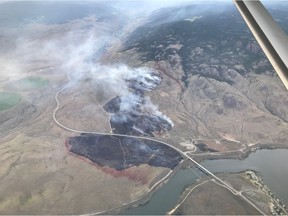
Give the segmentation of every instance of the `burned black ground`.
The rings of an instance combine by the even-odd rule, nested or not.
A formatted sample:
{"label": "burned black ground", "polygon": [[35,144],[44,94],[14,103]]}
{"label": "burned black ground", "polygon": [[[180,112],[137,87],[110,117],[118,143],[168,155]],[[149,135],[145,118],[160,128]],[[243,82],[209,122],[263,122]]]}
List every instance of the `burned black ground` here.
{"label": "burned black ground", "polygon": [[181,155],[176,151],[170,147],[156,141],[145,140],[127,137],[104,135],[82,134],[82,135],[69,138],[68,144],[71,152],[78,155],[83,156],[87,158],[100,166],[108,166],[117,170],[124,170],[128,168],[133,166],[137,166],[141,164],[147,164],[151,166],[160,167],[164,167],[168,168],[173,169],[179,164],[182,159]]}
{"label": "burned black ground", "polygon": [[145,91],[151,91],[155,89],[161,82],[161,78],[154,73],[151,74],[151,79],[144,78],[142,79],[134,79],[126,80],[128,85],[131,90],[128,94],[120,96],[116,96],[106,103],[103,107],[105,111],[111,114],[110,122],[113,133],[117,134],[121,134],[141,136],[154,136],[155,133],[160,134],[167,131],[171,130],[172,124],[162,115],[156,114],[152,112],[147,112],[147,100],[144,95]]}
{"label": "burned black ground", "polygon": [[113,132],[113,133],[120,134],[135,135],[154,136],[154,133],[162,133],[171,129],[172,127],[170,123],[166,120],[160,116],[152,115],[153,116],[145,115],[138,115],[126,113],[119,113],[112,116],[110,121]]}

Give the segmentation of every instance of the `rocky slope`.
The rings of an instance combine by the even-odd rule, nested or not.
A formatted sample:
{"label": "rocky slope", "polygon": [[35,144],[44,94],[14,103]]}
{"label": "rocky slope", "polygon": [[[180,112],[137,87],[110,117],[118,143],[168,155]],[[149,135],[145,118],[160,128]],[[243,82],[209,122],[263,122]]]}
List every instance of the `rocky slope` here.
{"label": "rocky slope", "polygon": [[[155,68],[163,78],[160,87],[149,96],[159,105],[161,110],[171,118],[175,125],[168,139],[176,144],[182,139],[216,139],[212,144],[215,150],[225,151],[239,149],[246,145],[270,143],[277,144],[286,144],[288,140],[287,132],[288,128],[288,94],[286,90],[259,46],[250,32],[239,13],[233,5],[224,5],[220,4],[211,9],[204,9],[198,5],[189,5],[185,7],[177,7],[160,10],[151,15],[148,22],[135,30],[127,39],[121,54],[117,58],[129,58],[131,64],[145,64]],[[286,20],[286,16],[284,12],[280,10],[276,17]],[[225,148],[214,146],[221,141]],[[232,141],[235,145],[226,145],[227,141]]]}

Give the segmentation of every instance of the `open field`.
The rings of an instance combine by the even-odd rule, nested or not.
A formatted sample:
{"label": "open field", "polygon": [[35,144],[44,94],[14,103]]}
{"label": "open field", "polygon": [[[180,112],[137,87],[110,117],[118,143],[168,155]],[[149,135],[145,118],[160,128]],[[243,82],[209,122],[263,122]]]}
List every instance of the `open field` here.
{"label": "open field", "polygon": [[[203,178],[194,184],[186,188],[179,200],[179,204],[175,209],[171,210],[170,214],[197,215],[210,215],[214,214],[221,215],[251,215],[260,214],[254,207],[249,204],[238,195],[232,193],[225,187],[208,178]],[[269,190],[255,173],[251,171],[246,171],[247,172],[220,174],[216,175],[222,179],[247,198],[267,215],[272,214],[273,208],[282,210],[276,198],[271,197]]]}
{"label": "open field", "polygon": [[[49,81],[49,88],[34,89],[23,94],[23,102],[13,109],[0,113],[0,136],[1,140],[0,151],[1,158],[0,183],[4,187],[0,187],[0,214],[81,214],[106,211],[139,199],[146,195],[158,180],[160,176],[166,176],[170,169],[154,167],[147,165],[134,166],[123,171],[116,171],[105,166],[101,167],[77,157],[69,152],[65,145],[66,138],[80,134],[63,130],[56,125],[52,118],[52,114],[56,106],[55,95],[65,84],[65,73],[58,69],[53,73],[44,75]],[[99,98],[91,89],[92,86],[83,85],[82,88],[71,88],[60,96],[61,108],[57,114],[60,120],[69,126],[85,130],[104,131],[110,132],[109,121],[109,115],[100,107],[110,99],[111,95]],[[46,71],[37,71],[40,77]],[[103,126],[106,121],[107,127]],[[7,98],[7,93],[3,97]],[[101,109],[103,113],[98,113]],[[81,112],[85,115],[80,116]]]}
{"label": "open field", "polygon": [[23,92],[37,90],[37,89],[42,88],[48,85],[49,84],[49,80],[46,79],[41,77],[34,76],[30,76],[13,82],[6,85],[6,89],[7,89],[11,91]]}
{"label": "open field", "polygon": [[0,111],[3,111],[11,108],[17,105],[21,100],[21,96],[19,94],[6,92],[0,92]]}
{"label": "open field", "polygon": [[[74,11],[84,10],[87,14],[68,21],[55,21],[53,14],[44,7],[54,8],[59,6],[52,2],[46,5],[43,1],[41,16],[33,17],[16,27],[12,22],[11,27],[0,28],[0,65],[1,69],[0,86],[0,148],[0,214],[41,214],[45,215],[103,213],[138,204],[162,182],[181,160],[172,153],[177,150],[192,161],[205,158],[247,155],[254,147],[288,145],[288,94],[264,57],[260,49],[235,12],[222,9],[220,15],[208,14],[198,19],[191,19],[192,15],[174,20],[174,15],[195,11],[190,6],[156,11],[149,17],[137,17],[135,11],[131,14],[115,5],[101,5],[88,2],[68,4],[61,3],[58,12],[71,7],[67,13],[74,16]],[[246,200],[222,186],[209,179],[205,179],[196,185],[176,213],[187,214],[260,214]],[[262,207],[269,214],[267,207],[268,197],[241,174],[220,175],[227,182]],[[23,12],[39,8],[39,4],[26,3],[12,3],[11,8],[17,7],[22,13],[23,5],[28,6]],[[96,142],[102,133],[107,136],[113,133],[123,133],[105,140],[100,145]],[[132,135],[146,136],[141,146],[134,140],[138,138],[121,140]],[[165,144],[165,148],[156,148],[150,135]],[[89,139],[83,146],[83,136],[88,133],[95,134],[95,139]],[[67,142],[73,137],[77,137],[77,150]],[[162,166],[167,158],[169,163],[178,160],[170,166]],[[54,22],[46,22],[52,14]],[[170,151],[172,159],[166,156]]]}
{"label": "open field", "polygon": [[[98,167],[69,153],[65,146],[65,139],[78,134],[60,129],[52,120],[52,114],[56,105],[54,96],[57,91],[62,88],[61,81],[66,77],[60,74],[56,77],[51,78],[53,85],[40,91],[36,90],[29,92],[23,96],[24,103],[18,106],[16,111],[8,110],[0,115],[0,121],[4,122],[0,125],[1,135],[1,142],[0,149],[1,157],[0,184],[5,186],[0,188],[0,214],[82,214],[108,210],[138,199],[145,195],[158,177],[171,169],[153,167],[146,165],[132,167],[122,172],[117,173],[107,167]],[[90,129],[100,129],[103,122],[95,123],[95,119],[92,106],[90,113],[88,105],[86,115],[87,121],[77,121],[73,120],[74,115],[66,115],[67,122],[75,122],[75,127],[87,129],[87,122],[91,121],[91,127],[95,124],[99,126]],[[81,98],[78,98],[79,108],[81,104]],[[15,111],[23,114],[15,116]],[[61,120],[63,112],[58,113]],[[28,102],[33,100],[33,104]],[[74,113],[78,111],[74,108]],[[73,105],[73,99],[70,104]]]}
{"label": "open field", "polygon": [[240,198],[234,195],[228,190],[218,185],[211,181],[209,181],[201,185],[195,189],[189,196],[183,204],[178,209],[174,214],[193,215],[225,215],[229,214],[230,215],[247,215],[260,214],[255,209]]}

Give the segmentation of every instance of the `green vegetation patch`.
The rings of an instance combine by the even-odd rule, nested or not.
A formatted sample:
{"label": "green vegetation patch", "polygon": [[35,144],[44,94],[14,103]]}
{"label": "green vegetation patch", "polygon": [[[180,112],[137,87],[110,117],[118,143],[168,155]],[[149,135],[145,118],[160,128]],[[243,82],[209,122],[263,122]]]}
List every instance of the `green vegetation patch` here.
{"label": "green vegetation patch", "polygon": [[3,111],[11,108],[17,105],[21,100],[21,95],[15,93],[1,92],[0,93],[0,111]]}
{"label": "green vegetation patch", "polygon": [[27,77],[22,79],[18,81],[17,81],[13,84],[15,88],[16,88],[23,91],[27,91],[36,89],[44,87],[49,83],[49,80],[39,77]]}

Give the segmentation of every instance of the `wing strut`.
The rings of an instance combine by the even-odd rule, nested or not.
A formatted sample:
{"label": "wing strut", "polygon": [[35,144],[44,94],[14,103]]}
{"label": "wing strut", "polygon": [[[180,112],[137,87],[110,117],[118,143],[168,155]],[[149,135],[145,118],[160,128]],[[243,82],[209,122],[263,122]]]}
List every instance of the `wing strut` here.
{"label": "wing strut", "polygon": [[263,5],[259,0],[233,0],[245,21],[248,26],[261,47],[271,63],[277,73],[287,89],[288,89],[288,36],[278,24],[272,17]]}

